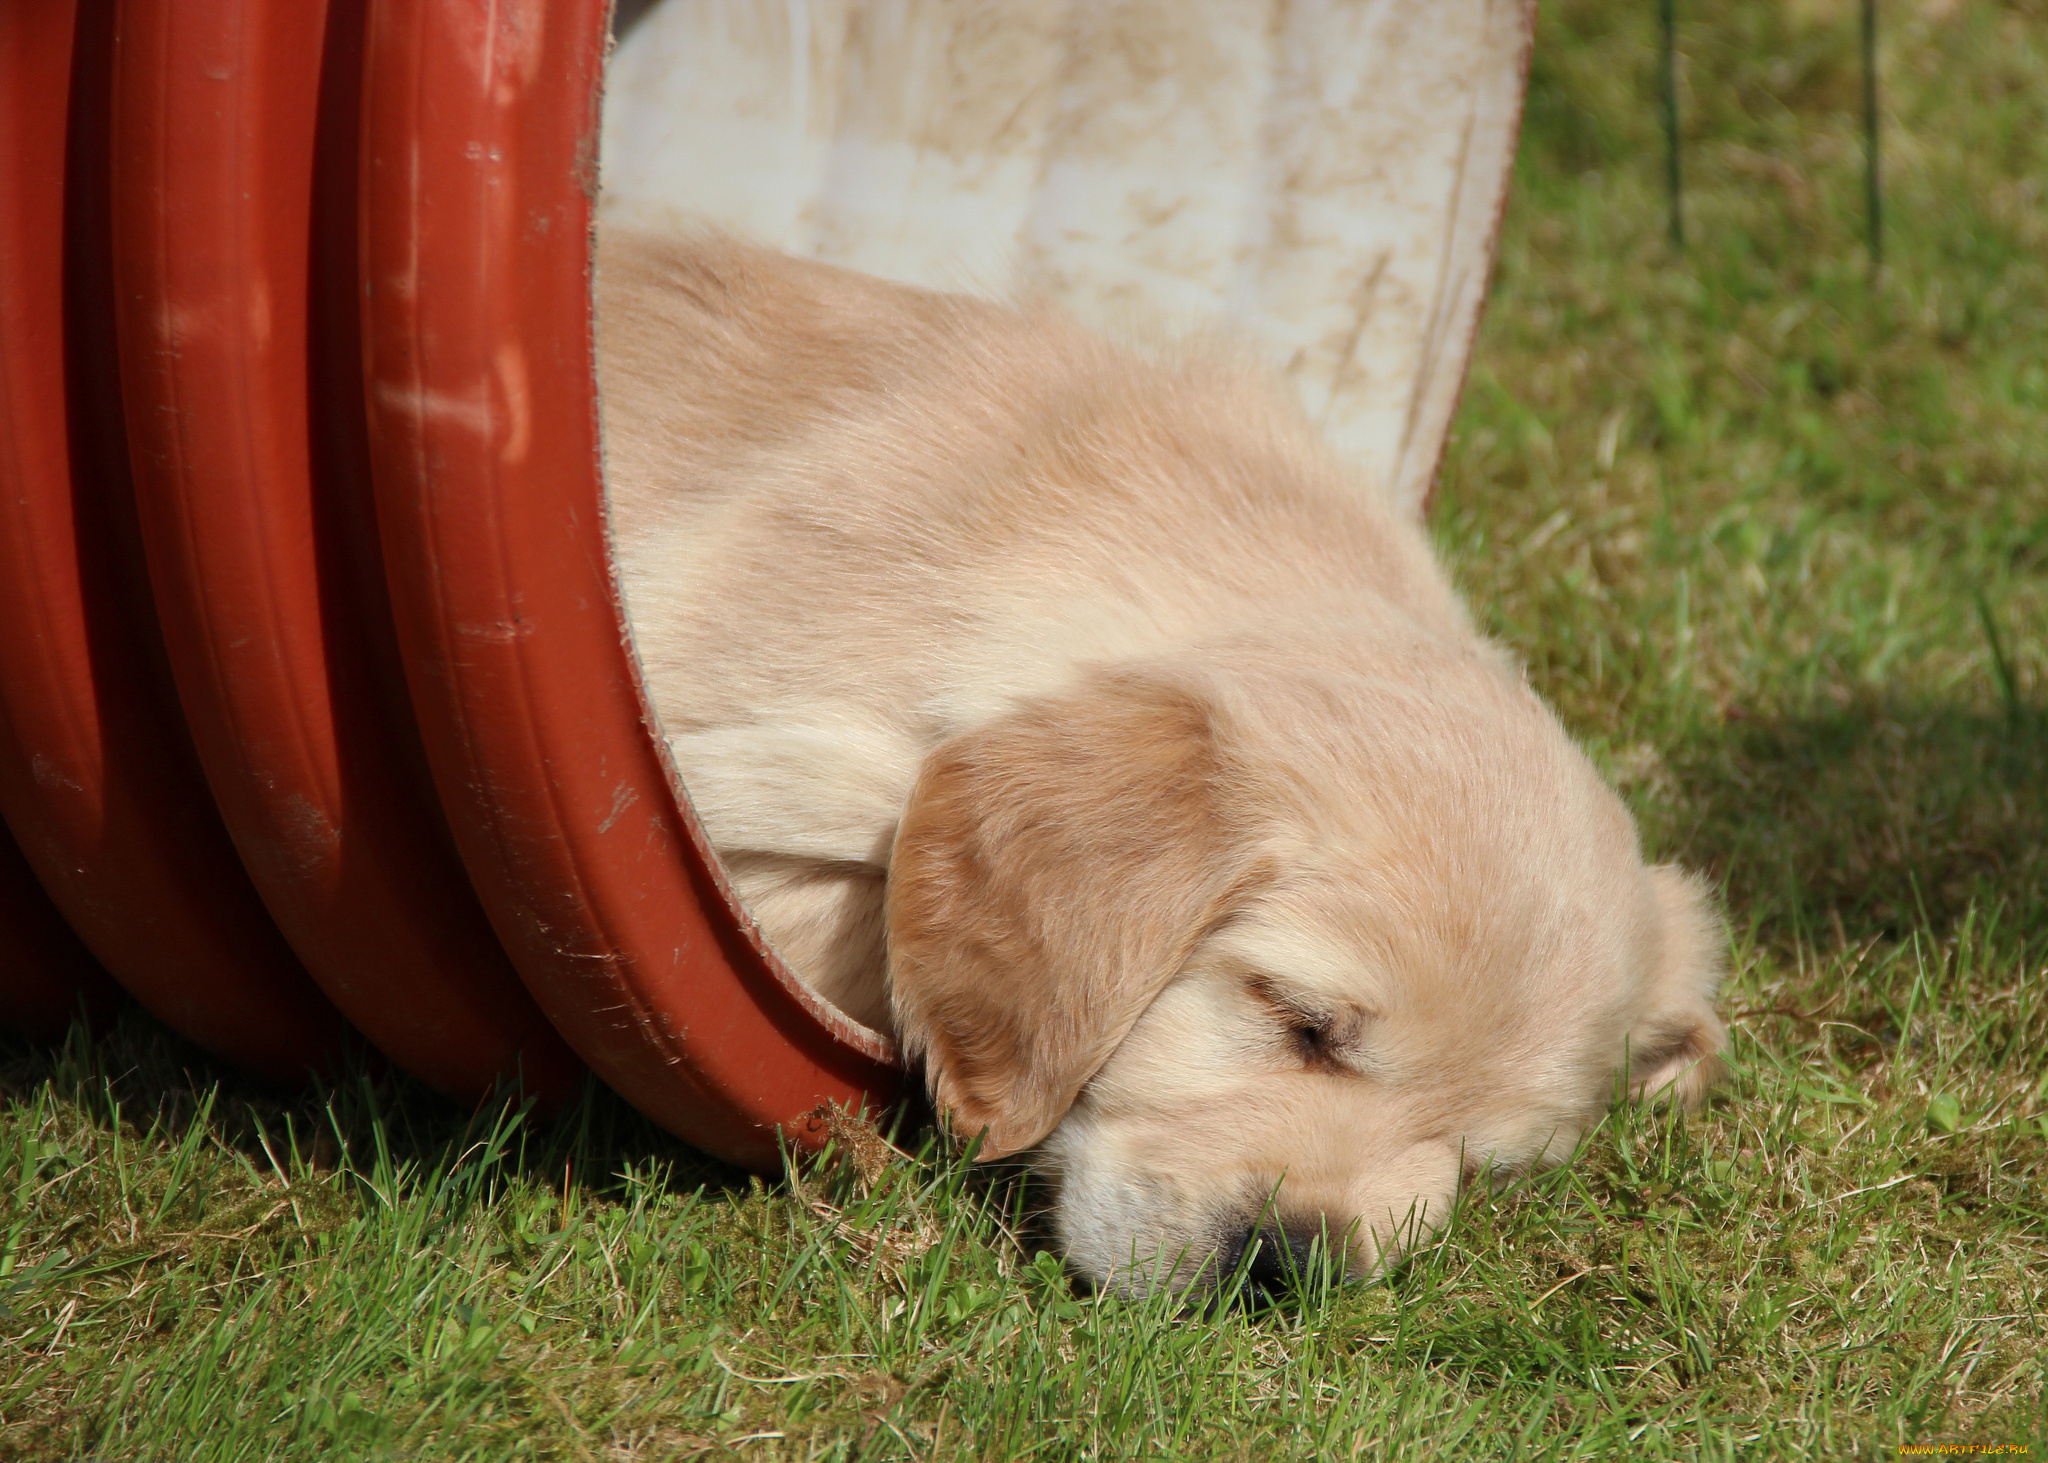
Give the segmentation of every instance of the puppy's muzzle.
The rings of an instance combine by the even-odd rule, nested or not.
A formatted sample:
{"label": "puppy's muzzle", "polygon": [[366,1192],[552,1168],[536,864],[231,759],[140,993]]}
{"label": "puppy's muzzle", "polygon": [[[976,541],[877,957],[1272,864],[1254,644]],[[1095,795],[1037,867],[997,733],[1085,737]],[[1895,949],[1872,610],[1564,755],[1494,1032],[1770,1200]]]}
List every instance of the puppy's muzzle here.
{"label": "puppy's muzzle", "polygon": [[1243,1226],[1219,1246],[1216,1257],[1216,1280],[1223,1289],[1238,1288],[1253,1298],[1270,1301],[1298,1292],[1314,1282],[1329,1265],[1328,1239],[1323,1224],[1277,1223],[1269,1218]]}

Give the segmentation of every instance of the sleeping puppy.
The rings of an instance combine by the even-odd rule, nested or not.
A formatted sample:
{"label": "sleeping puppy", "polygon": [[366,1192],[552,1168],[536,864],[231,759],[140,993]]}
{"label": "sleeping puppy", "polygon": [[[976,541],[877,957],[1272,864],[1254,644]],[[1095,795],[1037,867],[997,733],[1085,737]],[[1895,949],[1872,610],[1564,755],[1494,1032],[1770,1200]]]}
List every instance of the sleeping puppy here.
{"label": "sleeping puppy", "polygon": [[1269,1277],[1318,1234],[1345,1235],[1353,1270],[1368,1270],[1444,1220],[1462,1179],[1562,1160],[1622,1081],[1694,1101],[1716,1074],[1719,934],[1698,882],[1670,866],[1645,867],[1631,818],[1503,653],[1477,635],[1417,526],[1374,499],[1261,374],[1213,349],[1153,357],[1109,346],[1059,316],[912,289],[707,235],[682,240],[609,232],[598,259],[601,384],[613,531],[639,656],[682,777],[735,884],[774,947],[813,988],[920,1060],[934,1099],[985,1158],[1020,1153],[1056,1186],[1054,1223],[1071,1265],[1098,1284],[1182,1286],[1242,1265]]}

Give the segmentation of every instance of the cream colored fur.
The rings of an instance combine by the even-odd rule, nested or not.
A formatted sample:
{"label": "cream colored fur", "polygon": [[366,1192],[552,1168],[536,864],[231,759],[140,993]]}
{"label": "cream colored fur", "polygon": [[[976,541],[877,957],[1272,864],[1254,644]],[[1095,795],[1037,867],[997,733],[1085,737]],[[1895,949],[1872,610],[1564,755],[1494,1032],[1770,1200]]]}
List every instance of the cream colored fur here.
{"label": "cream colored fur", "polygon": [[1717,1066],[1718,927],[1693,879],[1642,862],[1632,821],[1507,658],[1475,632],[1418,528],[1375,503],[1257,371],[1214,348],[1150,358],[1107,345],[1059,317],[897,286],[710,236],[680,241],[612,232],[599,254],[600,361],[614,533],[638,651],[684,781],[737,887],[776,948],[813,987],[920,1058],[935,1098],[987,1157],[1020,1151],[1058,1184],[1054,1217],[1071,1262],[1097,1281],[1181,1283],[1269,1234],[1346,1233],[1361,1269],[1442,1220],[1463,1176],[1564,1158],[1622,1080],[1696,1099]]}

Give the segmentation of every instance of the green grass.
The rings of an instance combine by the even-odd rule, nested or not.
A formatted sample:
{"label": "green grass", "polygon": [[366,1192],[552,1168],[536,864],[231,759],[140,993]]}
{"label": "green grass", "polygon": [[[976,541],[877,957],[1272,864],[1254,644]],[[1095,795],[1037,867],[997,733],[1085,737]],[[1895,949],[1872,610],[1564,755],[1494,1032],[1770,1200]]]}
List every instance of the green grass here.
{"label": "green grass", "polygon": [[1732,920],[1735,1082],[1693,1117],[1618,1112],[1569,1169],[1466,1204],[1442,1239],[1379,1283],[1317,1288],[1297,1305],[1199,1319],[1156,1302],[1076,1299],[1033,1242],[1028,1190],[928,1150],[862,1174],[851,1158],[769,1187],[705,1163],[599,1092],[552,1128],[454,1113],[400,1081],[360,1074],[323,1098],[284,1098],[241,1083],[133,1015],[99,1046],[0,1044],[0,1458],[469,1458],[1391,1457],[1892,1458],[1906,1442],[2048,1446],[2048,1199],[2048,191],[2048,7],[1932,0],[1885,5],[1888,268],[1873,279],[1863,252],[1854,3],[1681,5],[1689,255],[1667,249],[1651,4],[1564,0],[1546,7],[1503,265],[1436,509],[1441,545],[1474,604],[1627,791],[1655,848],[1720,878]]}

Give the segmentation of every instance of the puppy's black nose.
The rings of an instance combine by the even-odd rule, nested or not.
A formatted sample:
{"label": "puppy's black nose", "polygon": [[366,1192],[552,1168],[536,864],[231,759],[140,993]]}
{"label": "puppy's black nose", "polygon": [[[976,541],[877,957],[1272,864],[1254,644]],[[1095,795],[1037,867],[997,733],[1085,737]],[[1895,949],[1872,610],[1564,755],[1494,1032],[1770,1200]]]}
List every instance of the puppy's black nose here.
{"label": "puppy's black nose", "polygon": [[1244,1228],[1218,1251],[1218,1274],[1221,1284],[1240,1283],[1244,1288],[1269,1297],[1296,1289],[1312,1269],[1319,1234],[1267,1223]]}

